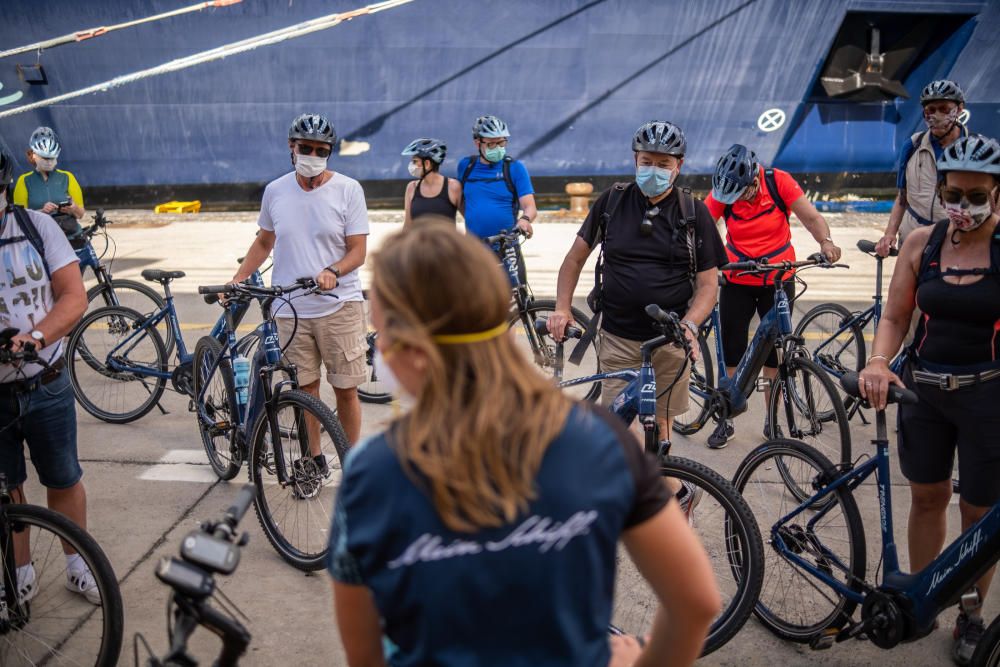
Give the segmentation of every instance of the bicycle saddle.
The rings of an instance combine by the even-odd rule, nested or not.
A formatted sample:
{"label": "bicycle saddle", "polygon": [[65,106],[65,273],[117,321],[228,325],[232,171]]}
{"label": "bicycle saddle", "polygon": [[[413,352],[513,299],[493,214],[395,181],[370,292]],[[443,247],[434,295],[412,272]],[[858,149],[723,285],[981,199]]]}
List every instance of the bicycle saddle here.
{"label": "bicycle saddle", "polygon": [[169,271],[153,269],[146,269],[141,272],[141,276],[146,280],[152,282],[159,282],[165,284],[176,278],[183,278],[186,274],[182,271]]}
{"label": "bicycle saddle", "polygon": [[[915,404],[919,401],[916,394],[910,390],[894,385],[890,385],[887,399],[888,403],[900,403]],[[840,379],[840,384],[847,393],[853,397],[860,398],[858,385],[860,380],[857,372],[851,372],[843,375]]]}

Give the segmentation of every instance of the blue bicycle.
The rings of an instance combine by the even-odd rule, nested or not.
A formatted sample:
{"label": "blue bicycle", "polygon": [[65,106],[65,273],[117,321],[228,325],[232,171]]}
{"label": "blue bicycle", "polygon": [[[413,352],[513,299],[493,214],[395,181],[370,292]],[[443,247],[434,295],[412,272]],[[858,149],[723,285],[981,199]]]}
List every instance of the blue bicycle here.
{"label": "blue bicycle", "polygon": [[[906,573],[900,569],[893,533],[888,437],[884,410],[876,413],[875,455],[857,466],[837,466],[812,447],[790,439],[767,442],[749,454],[736,472],[734,483],[748,501],[767,533],[769,574],[754,613],[765,626],[779,637],[822,649],[849,638],[866,638],[885,650],[929,634],[939,613],[959,602],[968,615],[978,614],[981,602],[973,585],[1000,557],[1000,502],[941,552],[937,558],[920,572]],[[880,512],[882,581],[867,581],[865,531],[854,493],[874,473]],[[792,493],[777,469],[792,471],[801,487],[812,489],[812,494],[802,501]],[[1000,657],[999,630],[995,630],[989,646],[985,638],[980,644],[981,653]],[[890,388],[890,402],[917,402],[916,394],[898,387]],[[843,389],[858,400],[857,374],[849,373],[840,378]],[[860,604],[861,610],[857,621],[853,613]]]}
{"label": "blue bicycle", "polygon": [[[785,274],[794,269],[845,267],[828,263],[822,255],[816,254],[803,261],[773,264],[753,261],[727,264],[723,269],[770,276],[775,292],[774,306],[762,319],[732,377],[727,376],[727,361],[724,357],[718,306],[700,329],[699,341],[700,355],[691,372],[689,411],[674,420],[674,431],[683,435],[692,435],[711,422],[720,423],[747,411],[750,396],[756,390],[769,392],[767,420],[770,430],[769,437],[773,437],[782,430],[791,437],[809,441],[834,460],[844,463],[851,462],[851,444],[849,424],[839,393],[826,372],[810,359],[801,339],[793,333],[791,321],[792,300],[785,289]],[[777,353],[778,375],[773,383],[758,382],[758,376],[772,351]],[[716,368],[713,372],[708,340],[714,336]],[[792,279],[805,286],[797,272]]]}
{"label": "blue bicycle", "polygon": [[[723,610],[713,622],[703,650],[703,656],[713,652],[735,636],[749,617],[763,579],[763,546],[755,520],[747,505],[729,481],[703,464],[669,454],[669,441],[662,441],[656,416],[657,395],[672,390],[673,384],[658,391],[652,363],[653,350],[668,345],[680,345],[690,355],[690,349],[677,316],[652,305],[646,309],[661,334],[641,345],[641,366],[637,369],[605,372],[562,381],[564,355],[563,342],[553,344],[552,373],[561,388],[590,387],[609,378],[629,381],[609,407],[627,426],[638,420],[644,432],[645,450],[658,457],[661,473],[668,481],[712,559],[716,578],[723,596]],[[643,636],[651,629],[659,601],[621,548],[617,560],[612,632]],[[585,333],[581,328],[571,326],[566,329],[566,338],[580,340]],[[547,322],[540,320],[534,325],[540,337],[548,335]],[[687,370],[683,366],[677,378]]]}
{"label": "blue bicycle", "polygon": [[[192,397],[194,393],[192,366],[194,355],[189,352],[182,336],[170,284],[172,280],[185,276],[184,272],[148,269],[141,272],[144,280],[161,283],[164,293],[164,305],[151,313],[145,313],[123,306],[106,306],[87,313],[70,334],[65,355],[70,379],[78,402],[90,415],[110,423],[127,423],[140,418],[158,405],[169,381],[175,391]],[[176,341],[176,365],[168,366],[169,353],[160,331],[165,326],[171,333],[171,338]],[[229,313],[235,326],[239,324],[249,308],[248,303],[232,303]],[[217,321],[210,335],[221,340],[227,323],[225,314]],[[262,276],[258,271],[247,281],[251,284],[263,286]]]}

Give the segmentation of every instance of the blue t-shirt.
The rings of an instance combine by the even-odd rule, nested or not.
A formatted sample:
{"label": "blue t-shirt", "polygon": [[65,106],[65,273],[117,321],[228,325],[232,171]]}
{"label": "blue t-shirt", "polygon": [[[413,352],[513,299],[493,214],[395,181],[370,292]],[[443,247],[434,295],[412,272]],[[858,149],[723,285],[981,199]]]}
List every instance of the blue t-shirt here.
{"label": "blue t-shirt", "polygon": [[546,449],[535,484],[538,495],[524,514],[506,526],[469,533],[453,532],[442,523],[428,495],[404,471],[390,443],[392,435],[380,434],[354,447],[346,459],[330,537],[329,573],[339,582],[369,587],[383,621],[388,664],[398,667],[411,665],[533,667],[540,665],[605,666],[609,659],[607,628],[611,617],[617,543],[623,530],[647,520],[663,508],[671,498],[655,464],[616,418],[602,408],[580,404],[573,408],[561,433]]}
{"label": "blue t-shirt", "polygon": [[[465,203],[464,217],[467,231],[481,238],[492,236],[512,228],[515,224],[513,196],[507,187],[503,177],[503,162],[485,164],[478,158],[463,188]],[[519,161],[513,160],[509,167],[510,177],[514,184],[518,197],[535,193],[526,167]],[[459,161],[456,178],[461,179],[471,158],[466,157]]]}
{"label": "blue t-shirt", "polygon": [[[897,190],[905,189],[906,185],[906,171],[908,162],[916,150],[916,145],[911,138],[907,138],[901,145],[897,155]],[[935,156],[935,160],[939,159],[943,153],[944,149],[932,133],[929,140]],[[922,140],[922,135],[918,140]]]}

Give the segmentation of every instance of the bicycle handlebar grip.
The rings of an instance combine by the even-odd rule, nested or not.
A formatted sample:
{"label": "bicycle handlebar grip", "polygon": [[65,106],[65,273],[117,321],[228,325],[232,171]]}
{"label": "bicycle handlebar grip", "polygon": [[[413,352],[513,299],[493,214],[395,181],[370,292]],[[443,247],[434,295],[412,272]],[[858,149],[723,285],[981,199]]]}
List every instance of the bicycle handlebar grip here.
{"label": "bicycle handlebar grip", "polygon": [[649,304],[645,309],[646,314],[660,324],[668,324],[677,322],[677,318],[674,314],[665,311],[655,304]]}
{"label": "bicycle handlebar grip", "polygon": [[549,331],[547,323],[547,318],[539,318],[535,320],[534,325],[535,331],[540,335],[544,336],[549,334]]}
{"label": "bicycle handlebar grip", "polygon": [[256,493],[256,489],[254,485],[250,484],[244,484],[234,503],[226,512],[226,519],[232,528],[238,525],[249,508],[255,497]]}
{"label": "bicycle handlebar grip", "polygon": [[[896,385],[890,385],[887,399],[889,403],[914,404],[918,403],[918,397],[913,391]],[[856,398],[860,398],[859,385],[859,375],[855,372],[851,372],[844,375],[840,378],[840,383],[844,390],[850,395]]]}
{"label": "bicycle handlebar grip", "polygon": [[233,291],[233,285],[210,285],[208,286],[198,286],[198,294],[212,294],[227,293]]}
{"label": "bicycle handlebar grip", "polygon": [[721,268],[722,270],[733,271],[740,271],[753,270],[757,269],[758,265],[756,262],[749,261],[747,262],[734,262],[725,264]]}
{"label": "bicycle handlebar grip", "polygon": [[[870,254],[875,254],[876,250],[876,242],[868,240],[859,240],[856,245],[860,251]],[[898,256],[898,248],[890,248],[889,256]]]}
{"label": "bicycle handlebar grip", "polygon": [[218,293],[213,293],[209,294],[204,294],[203,299],[206,304],[213,305],[219,302],[219,297]]}
{"label": "bicycle handlebar grip", "polygon": [[583,335],[583,330],[575,326],[570,325],[566,327],[565,334],[566,338],[580,339]]}

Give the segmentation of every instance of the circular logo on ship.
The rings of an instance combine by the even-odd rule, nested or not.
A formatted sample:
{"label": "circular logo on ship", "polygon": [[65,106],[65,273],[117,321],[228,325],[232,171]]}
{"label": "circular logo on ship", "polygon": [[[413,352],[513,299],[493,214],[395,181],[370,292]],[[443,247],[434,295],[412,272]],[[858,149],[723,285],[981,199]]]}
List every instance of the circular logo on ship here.
{"label": "circular logo on ship", "polygon": [[760,130],[764,132],[772,132],[781,128],[784,124],[786,119],[786,115],[784,111],[778,108],[773,108],[765,111],[760,115],[757,121],[757,125]]}

